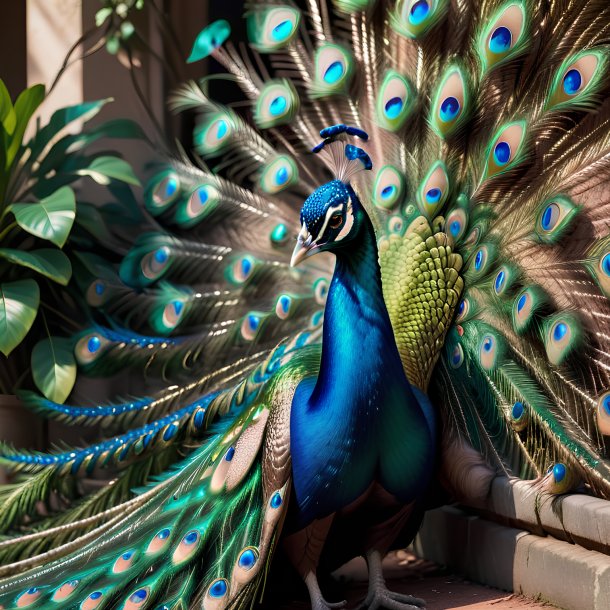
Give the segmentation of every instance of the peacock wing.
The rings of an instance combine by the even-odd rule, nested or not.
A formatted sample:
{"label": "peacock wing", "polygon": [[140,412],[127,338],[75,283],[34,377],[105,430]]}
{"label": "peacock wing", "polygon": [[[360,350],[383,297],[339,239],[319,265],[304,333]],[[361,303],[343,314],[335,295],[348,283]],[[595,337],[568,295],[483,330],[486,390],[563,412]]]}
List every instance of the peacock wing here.
{"label": "peacock wing", "polygon": [[[3,575],[15,574],[0,584],[0,604],[4,607],[46,607],[47,603],[62,608],[78,607],[83,609],[120,608],[127,610],[155,606],[173,608],[200,607],[214,610],[249,607],[257,595],[262,595],[266,574],[288,507],[291,474],[289,426],[292,397],[299,382],[319,364],[319,346],[284,351],[273,372],[255,394],[239,405],[235,400],[237,387],[226,394],[232,407],[229,414],[209,427],[205,441],[129,500],[115,504],[96,528],[62,545],[57,543],[51,552],[28,556],[3,569]],[[53,466],[39,463],[30,465],[30,470],[49,471]],[[25,546],[35,540],[34,535],[19,542]],[[54,536],[57,531],[47,530],[45,536]]]}

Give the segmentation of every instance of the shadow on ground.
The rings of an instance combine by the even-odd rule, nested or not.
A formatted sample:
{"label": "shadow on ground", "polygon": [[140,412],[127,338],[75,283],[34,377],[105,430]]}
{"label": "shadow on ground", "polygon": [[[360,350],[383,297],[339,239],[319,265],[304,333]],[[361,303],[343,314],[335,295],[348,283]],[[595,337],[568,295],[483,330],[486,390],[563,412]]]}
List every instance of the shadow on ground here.
{"label": "shadow on ground", "polygon": [[[537,602],[502,591],[465,581],[430,562],[420,559],[405,551],[399,551],[389,555],[384,562],[384,568],[389,588],[394,591],[408,594],[427,600],[427,610],[516,610],[541,608],[552,610],[553,606]],[[348,608],[354,608],[365,597],[367,588],[366,580],[367,576],[366,565],[362,558],[351,562],[335,573],[336,580],[321,584],[329,601],[348,600]],[[307,597],[306,590],[287,576],[281,584],[275,586],[267,597],[263,606],[264,610],[309,610],[310,606]]]}

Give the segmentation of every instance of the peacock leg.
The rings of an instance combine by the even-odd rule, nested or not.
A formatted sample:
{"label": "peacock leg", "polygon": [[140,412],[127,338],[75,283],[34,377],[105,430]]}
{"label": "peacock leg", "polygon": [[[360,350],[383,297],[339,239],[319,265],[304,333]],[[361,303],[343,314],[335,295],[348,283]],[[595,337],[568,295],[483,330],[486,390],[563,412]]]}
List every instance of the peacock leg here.
{"label": "peacock leg", "polygon": [[308,589],[310,597],[312,610],[326,610],[344,607],[347,602],[343,601],[335,603],[327,602],[321,593],[316,574],[320,556],[334,518],[334,513],[322,519],[316,520],[303,529],[284,538],[284,549],[291,562],[303,579]]}
{"label": "peacock leg", "polygon": [[388,590],[383,576],[382,567],[382,557],[380,552],[376,550],[371,550],[367,552],[366,558],[369,572],[369,586],[367,595],[362,604],[356,610],[377,610],[381,609],[394,610],[418,610],[425,608],[426,604],[424,600],[409,595],[393,592]]}
{"label": "peacock leg", "polygon": [[312,610],[326,610],[342,608],[346,605],[347,601],[335,602],[327,602],[323,597],[318,582],[316,574],[313,572],[309,572],[304,579],[309,592]]}

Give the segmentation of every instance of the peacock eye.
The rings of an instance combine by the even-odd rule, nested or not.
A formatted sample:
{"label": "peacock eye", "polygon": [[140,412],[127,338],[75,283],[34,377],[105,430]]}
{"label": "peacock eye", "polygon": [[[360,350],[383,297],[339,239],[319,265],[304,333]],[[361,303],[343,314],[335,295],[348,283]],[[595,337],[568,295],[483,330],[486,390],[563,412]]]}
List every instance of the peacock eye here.
{"label": "peacock eye", "polygon": [[330,219],[329,223],[329,227],[333,229],[338,229],[342,222],[342,216],[339,214],[333,214]]}

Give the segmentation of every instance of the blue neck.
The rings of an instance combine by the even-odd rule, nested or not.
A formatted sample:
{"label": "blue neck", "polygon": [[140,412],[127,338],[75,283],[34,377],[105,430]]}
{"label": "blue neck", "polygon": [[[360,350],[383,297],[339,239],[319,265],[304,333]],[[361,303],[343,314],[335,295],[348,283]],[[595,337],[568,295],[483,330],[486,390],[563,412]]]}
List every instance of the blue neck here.
{"label": "blue neck", "polygon": [[351,504],[375,482],[401,502],[409,503],[422,494],[434,466],[434,416],[429,405],[414,392],[406,378],[383,297],[375,236],[369,220],[365,218],[355,239],[336,252],[337,262],[328,295],[325,313],[321,364],[318,377],[304,380],[296,390],[291,411],[291,453],[295,494],[298,507],[298,523],[302,526]]}
{"label": "blue neck", "polygon": [[352,404],[368,404],[368,395],[375,390],[375,386],[391,380],[392,384],[400,384],[409,395],[410,388],[405,376],[382,293],[381,278],[375,235],[369,219],[365,218],[357,238],[343,250],[338,250],[336,254],[337,261],[328,296],[325,313],[321,366],[316,385],[309,402],[310,408],[316,405],[333,405],[338,409],[343,409],[346,395]]}

